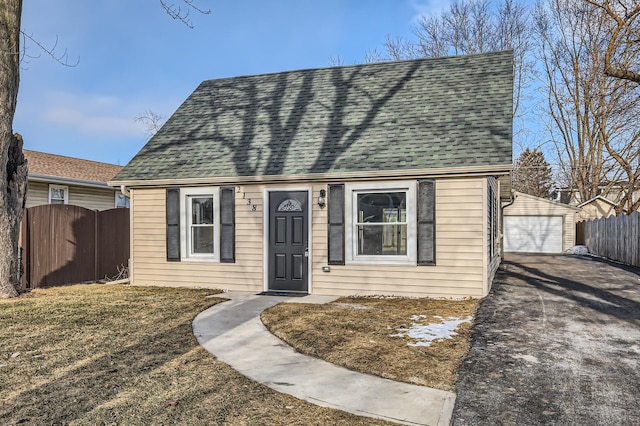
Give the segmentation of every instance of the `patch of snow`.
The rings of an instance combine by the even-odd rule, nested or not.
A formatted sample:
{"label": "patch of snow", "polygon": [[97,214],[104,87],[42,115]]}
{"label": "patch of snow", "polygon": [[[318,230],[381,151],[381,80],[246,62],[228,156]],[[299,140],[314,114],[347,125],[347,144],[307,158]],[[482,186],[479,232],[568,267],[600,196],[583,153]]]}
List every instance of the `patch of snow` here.
{"label": "patch of snow", "polygon": [[412,346],[416,347],[421,346],[426,347],[430,346],[433,341],[440,339],[450,339],[457,334],[455,331],[461,324],[472,321],[472,315],[462,319],[461,318],[453,317],[444,318],[440,316],[434,316],[434,319],[441,321],[437,323],[430,323],[422,324],[417,321],[426,320],[427,315],[414,315],[410,317],[413,322],[410,328],[400,328],[396,330],[398,333],[388,335],[391,337],[406,337],[418,341],[408,343],[408,346]]}
{"label": "patch of snow", "polygon": [[566,250],[565,252],[569,254],[580,255],[585,255],[589,254],[589,251],[587,247],[583,245],[576,245]]}

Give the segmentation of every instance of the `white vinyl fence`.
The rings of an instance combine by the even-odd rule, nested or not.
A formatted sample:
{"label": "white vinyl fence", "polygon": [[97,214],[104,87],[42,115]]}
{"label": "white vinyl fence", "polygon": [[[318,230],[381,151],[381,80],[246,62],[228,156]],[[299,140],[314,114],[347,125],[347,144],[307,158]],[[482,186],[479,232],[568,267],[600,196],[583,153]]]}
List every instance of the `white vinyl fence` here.
{"label": "white vinyl fence", "polygon": [[584,239],[584,243],[588,248],[591,253],[624,263],[640,267],[640,212],[637,211],[630,215],[623,215],[615,216],[582,222]]}

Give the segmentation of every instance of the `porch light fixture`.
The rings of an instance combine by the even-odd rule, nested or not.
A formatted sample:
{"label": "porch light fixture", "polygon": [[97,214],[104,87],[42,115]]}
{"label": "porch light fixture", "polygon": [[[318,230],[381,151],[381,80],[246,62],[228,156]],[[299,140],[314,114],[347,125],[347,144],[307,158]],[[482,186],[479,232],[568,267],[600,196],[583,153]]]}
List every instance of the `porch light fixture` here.
{"label": "porch light fixture", "polygon": [[322,208],[324,208],[326,204],[326,198],[325,200],[326,192],[324,189],[321,189],[320,192],[317,202],[319,207]]}

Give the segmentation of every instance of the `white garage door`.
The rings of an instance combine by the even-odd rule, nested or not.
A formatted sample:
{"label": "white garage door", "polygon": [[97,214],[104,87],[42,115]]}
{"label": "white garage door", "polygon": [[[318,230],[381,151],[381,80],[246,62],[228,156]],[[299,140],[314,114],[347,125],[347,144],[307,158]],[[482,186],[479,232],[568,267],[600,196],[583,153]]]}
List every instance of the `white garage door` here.
{"label": "white garage door", "polygon": [[504,250],[507,252],[529,252],[552,253],[558,253],[562,252],[563,228],[563,216],[504,216]]}

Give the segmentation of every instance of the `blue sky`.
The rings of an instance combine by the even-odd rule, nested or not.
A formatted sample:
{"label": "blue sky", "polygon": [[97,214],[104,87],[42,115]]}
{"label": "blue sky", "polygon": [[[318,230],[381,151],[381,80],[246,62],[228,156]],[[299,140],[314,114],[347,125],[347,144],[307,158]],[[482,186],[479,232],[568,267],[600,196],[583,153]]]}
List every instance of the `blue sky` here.
{"label": "blue sky", "polygon": [[56,53],[68,52],[68,62],[80,61],[76,67],[65,67],[49,58],[31,43],[27,43],[27,53],[37,58],[26,58],[22,65],[18,106],[13,129],[23,135],[26,149],[35,150],[124,165],[139,151],[148,139],[144,125],[135,121],[135,117],[147,110],[169,116],[203,80],[328,66],[331,57],[339,55],[345,64],[361,63],[367,50],[381,47],[387,35],[410,37],[412,25],[420,15],[440,11],[448,6],[450,0],[325,0],[321,1],[289,0],[260,1],[252,0],[195,0],[196,5],[213,10],[211,15],[190,14],[196,28],[190,29],[166,15],[157,0],[58,0],[25,0],[23,8],[22,26],[24,31],[49,48],[57,42]]}

